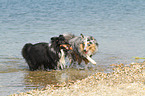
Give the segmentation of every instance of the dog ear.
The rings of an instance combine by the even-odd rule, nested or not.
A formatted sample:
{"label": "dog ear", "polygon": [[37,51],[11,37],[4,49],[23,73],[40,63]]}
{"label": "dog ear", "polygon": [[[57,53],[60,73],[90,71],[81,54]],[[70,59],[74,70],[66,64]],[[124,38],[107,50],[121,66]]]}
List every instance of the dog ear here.
{"label": "dog ear", "polygon": [[94,40],[94,37],[92,36],[89,37],[91,38],[89,39]]}
{"label": "dog ear", "polygon": [[51,42],[53,42],[56,41],[54,42],[58,41],[58,37],[52,37],[51,40]]}
{"label": "dog ear", "polygon": [[59,39],[64,39],[64,36],[63,35],[59,35]]}
{"label": "dog ear", "polygon": [[63,35],[59,35],[59,37],[65,37]]}
{"label": "dog ear", "polygon": [[53,42],[56,38],[57,37],[52,37],[51,39]]}
{"label": "dog ear", "polygon": [[51,40],[52,42],[54,39],[54,37],[52,37]]}
{"label": "dog ear", "polygon": [[84,38],[84,36],[85,35],[81,34],[81,38]]}

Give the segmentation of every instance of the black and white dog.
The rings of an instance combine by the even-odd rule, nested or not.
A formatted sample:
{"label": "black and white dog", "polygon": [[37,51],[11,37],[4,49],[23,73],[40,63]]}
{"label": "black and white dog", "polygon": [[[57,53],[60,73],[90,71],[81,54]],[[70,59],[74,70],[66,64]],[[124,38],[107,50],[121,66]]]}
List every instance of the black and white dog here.
{"label": "black and white dog", "polygon": [[67,41],[68,39],[69,44],[71,45],[73,50],[72,49],[71,55],[71,59],[70,57],[71,62],[69,63],[73,64],[71,63],[76,63],[81,64],[83,60],[84,61],[86,65],[87,64],[90,62],[93,64],[97,64],[96,63],[91,57],[98,51],[98,44],[96,40],[93,36],[84,36],[82,33],[81,36],[76,36],[72,34],[63,34],[63,36],[64,36]]}
{"label": "black and white dog", "polygon": [[35,70],[41,70],[39,69],[43,70],[58,69],[58,68],[63,69],[65,66],[65,55],[70,48],[71,48],[69,44],[65,39],[62,34],[58,37],[53,37],[51,38],[51,42],[49,43],[45,43],[45,42],[33,44],[29,43],[25,44],[22,50],[22,55],[28,64],[30,70],[34,71]]}

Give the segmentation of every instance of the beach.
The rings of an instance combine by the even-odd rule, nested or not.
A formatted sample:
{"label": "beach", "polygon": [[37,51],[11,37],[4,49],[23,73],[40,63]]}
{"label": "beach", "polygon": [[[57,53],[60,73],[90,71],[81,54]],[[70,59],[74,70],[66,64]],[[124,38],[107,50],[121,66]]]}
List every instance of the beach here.
{"label": "beach", "polygon": [[[96,74],[106,74],[106,73],[113,74],[111,69],[109,65],[114,64],[118,64],[122,63],[127,65],[133,62],[143,62],[145,59],[143,58],[136,60],[132,57],[145,57],[145,4],[145,0],[139,0],[141,1],[133,0],[0,0],[0,27],[1,25],[0,31],[1,35],[0,36],[0,93],[1,96],[7,96],[11,94],[29,94],[20,92],[27,92],[29,91],[34,94],[41,93],[52,94],[56,94],[58,89],[60,93],[63,92],[62,96],[69,91],[71,95],[75,94],[73,92],[79,93],[79,89],[77,92],[72,87],[77,85],[80,90],[87,86],[86,91],[87,89],[86,95],[93,88],[98,95],[102,91],[105,95],[105,86],[107,89],[107,91],[113,93],[121,90],[128,91],[125,89],[116,89],[118,85],[110,86],[111,82],[115,82],[120,78],[115,74],[116,81],[100,80],[92,79],[91,76]],[[99,49],[97,53],[92,58],[98,63],[95,65],[91,65],[91,69],[87,70],[78,70],[74,68],[58,71],[45,72],[45,71],[34,72],[29,70],[28,64],[27,64],[22,56],[21,52],[23,47],[26,43],[30,43],[35,44],[35,43],[44,42],[49,43],[52,37],[58,36],[65,33],[72,33],[77,36],[80,36],[81,33],[87,36],[92,36],[96,39],[99,44]],[[86,83],[86,85],[78,85],[85,83],[87,79],[94,81],[94,86],[90,84],[93,87],[88,87],[89,83]],[[55,85],[55,84],[69,81],[70,79],[70,84],[61,84]],[[110,87],[115,89],[113,92],[109,91]],[[130,84],[134,84],[139,84],[136,81]],[[122,86],[127,83],[121,83],[120,86]],[[86,92],[81,91],[79,95],[84,93]],[[36,87],[40,90],[35,91]],[[112,77],[107,77],[108,80]],[[103,71],[104,73],[98,73]],[[43,88],[47,86],[49,90],[47,88]],[[103,88],[100,86],[104,86]],[[137,87],[137,85],[134,86]]]}
{"label": "beach", "polygon": [[29,91],[28,92],[10,95],[11,96],[117,96],[144,96],[145,94],[145,62],[141,63],[133,63],[128,65],[120,64],[111,64],[113,72],[107,73],[100,72],[96,73],[93,75],[81,80],[79,80],[75,82],[71,82],[68,84],[65,83],[65,82],[59,85],[48,85],[47,87],[40,90],[37,89]]}

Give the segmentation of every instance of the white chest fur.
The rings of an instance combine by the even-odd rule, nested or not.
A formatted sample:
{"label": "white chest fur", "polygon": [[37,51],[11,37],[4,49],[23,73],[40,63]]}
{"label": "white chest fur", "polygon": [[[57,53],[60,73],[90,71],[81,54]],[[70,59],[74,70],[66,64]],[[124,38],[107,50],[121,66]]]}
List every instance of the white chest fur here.
{"label": "white chest fur", "polygon": [[63,50],[64,49],[59,50],[61,51],[61,54],[58,66],[58,69],[60,66],[62,70],[63,69],[65,68],[65,54]]}

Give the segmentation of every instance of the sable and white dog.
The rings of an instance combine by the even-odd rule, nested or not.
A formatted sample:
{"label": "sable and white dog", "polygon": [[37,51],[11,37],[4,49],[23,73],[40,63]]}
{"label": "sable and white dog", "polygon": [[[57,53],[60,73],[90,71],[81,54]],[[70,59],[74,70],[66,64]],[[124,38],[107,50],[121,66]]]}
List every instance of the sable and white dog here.
{"label": "sable and white dog", "polygon": [[73,64],[71,63],[76,63],[81,64],[83,60],[84,61],[86,65],[87,64],[90,62],[93,64],[97,64],[96,63],[91,57],[96,54],[96,53],[98,50],[98,44],[96,40],[97,39],[93,39],[95,38],[91,36],[84,36],[82,33],[81,36],[76,36],[72,34],[63,34],[64,37],[67,41],[68,39],[68,41],[72,48],[71,56],[70,61],[71,59],[70,63]]}

